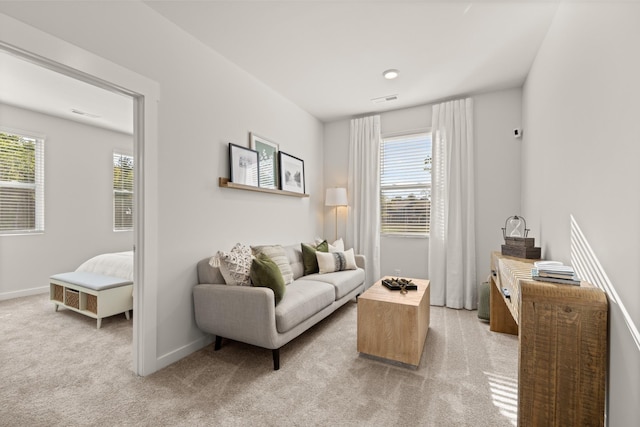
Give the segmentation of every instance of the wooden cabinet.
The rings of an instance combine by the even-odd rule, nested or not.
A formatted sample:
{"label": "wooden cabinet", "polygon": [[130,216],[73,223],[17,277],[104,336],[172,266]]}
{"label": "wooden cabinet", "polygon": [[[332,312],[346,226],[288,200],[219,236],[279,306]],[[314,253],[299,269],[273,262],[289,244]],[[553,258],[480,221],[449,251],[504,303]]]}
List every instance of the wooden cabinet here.
{"label": "wooden cabinet", "polygon": [[605,378],[607,362],[607,333],[608,305],[605,293],[587,282],[582,282],[580,286],[554,284],[532,280],[530,272],[532,261],[503,256],[498,252],[493,252],[491,262],[492,272],[490,330],[519,335],[518,410],[518,426],[603,426],[605,405]]}

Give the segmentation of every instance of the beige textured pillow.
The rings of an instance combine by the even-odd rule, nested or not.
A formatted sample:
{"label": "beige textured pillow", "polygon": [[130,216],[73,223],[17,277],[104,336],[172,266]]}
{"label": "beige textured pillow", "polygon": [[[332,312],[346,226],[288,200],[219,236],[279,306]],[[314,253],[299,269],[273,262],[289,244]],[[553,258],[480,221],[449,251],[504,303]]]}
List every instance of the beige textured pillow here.
{"label": "beige textured pillow", "polygon": [[332,272],[347,270],[355,270],[357,267],[354,254],[353,249],[341,252],[333,252],[325,253],[318,251],[316,254],[320,274],[324,274]]}
{"label": "beige textured pillow", "polygon": [[218,259],[220,271],[227,285],[251,286],[250,275],[250,271],[252,260],[251,247],[238,243],[228,252],[219,251],[216,255]]}
{"label": "beige textured pillow", "polygon": [[289,262],[289,260],[283,247],[279,245],[265,246],[252,246],[251,248],[255,257],[257,257],[261,253],[271,259],[278,267],[283,277],[285,285],[287,285],[293,282],[293,271]]}

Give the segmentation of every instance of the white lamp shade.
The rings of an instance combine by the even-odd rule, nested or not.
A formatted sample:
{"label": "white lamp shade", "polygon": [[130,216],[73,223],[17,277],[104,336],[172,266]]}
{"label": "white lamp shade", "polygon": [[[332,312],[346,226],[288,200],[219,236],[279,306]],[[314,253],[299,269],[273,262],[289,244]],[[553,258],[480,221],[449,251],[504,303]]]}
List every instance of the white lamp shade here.
{"label": "white lamp shade", "polygon": [[348,206],[347,193],[346,188],[330,188],[326,190],[325,202],[325,206]]}

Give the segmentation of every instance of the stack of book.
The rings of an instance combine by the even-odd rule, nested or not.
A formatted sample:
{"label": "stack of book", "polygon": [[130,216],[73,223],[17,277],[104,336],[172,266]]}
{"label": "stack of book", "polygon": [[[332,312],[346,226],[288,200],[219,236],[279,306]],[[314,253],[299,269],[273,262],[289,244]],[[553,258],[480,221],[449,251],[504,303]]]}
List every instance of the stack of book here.
{"label": "stack of book", "polygon": [[541,281],[562,284],[574,285],[579,286],[581,282],[579,278],[576,275],[572,267],[561,264],[563,263],[552,261],[541,261],[535,263],[532,272],[532,279],[539,281]]}

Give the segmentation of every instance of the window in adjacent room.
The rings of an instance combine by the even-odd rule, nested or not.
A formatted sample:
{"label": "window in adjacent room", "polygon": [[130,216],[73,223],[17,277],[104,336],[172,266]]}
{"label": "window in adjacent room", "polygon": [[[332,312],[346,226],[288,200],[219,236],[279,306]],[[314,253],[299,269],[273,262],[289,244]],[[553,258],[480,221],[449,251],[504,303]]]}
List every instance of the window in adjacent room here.
{"label": "window in adjacent room", "polygon": [[114,231],[124,231],[133,229],[133,185],[134,163],[133,156],[125,154],[114,152],[113,159],[113,189]]}
{"label": "window in adjacent room", "polygon": [[431,195],[431,133],[420,133],[407,135],[384,138],[381,145],[380,199],[381,203],[381,231],[383,235],[414,236],[428,236],[429,230]]}
{"label": "window in adjacent room", "polygon": [[24,234],[44,231],[44,139],[11,132],[0,131],[0,234]]}

